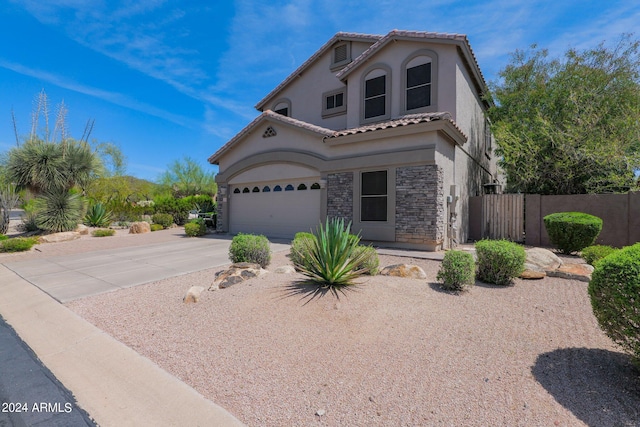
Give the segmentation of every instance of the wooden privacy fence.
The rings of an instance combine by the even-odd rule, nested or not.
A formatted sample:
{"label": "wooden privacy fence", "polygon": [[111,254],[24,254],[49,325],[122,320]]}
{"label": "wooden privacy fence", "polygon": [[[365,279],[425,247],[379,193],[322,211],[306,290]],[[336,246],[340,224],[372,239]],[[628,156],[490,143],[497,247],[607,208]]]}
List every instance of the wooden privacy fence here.
{"label": "wooden privacy fence", "polygon": [[507,239],[516,242],[524,242],[524,213],[525,203],[524,194],[491,194],[478,197],[473,197],[471,203],[470,234],[470,238],[477,240],[482,238],[497,239]]}

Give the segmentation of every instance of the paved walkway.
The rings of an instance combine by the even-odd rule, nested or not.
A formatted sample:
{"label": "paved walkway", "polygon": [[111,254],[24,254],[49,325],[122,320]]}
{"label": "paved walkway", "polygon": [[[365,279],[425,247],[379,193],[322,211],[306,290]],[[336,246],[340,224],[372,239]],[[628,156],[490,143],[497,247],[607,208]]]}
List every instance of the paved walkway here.
{"label": "paved walkway", "polygon": [[[208,238],[204,239],[180,239],[150,245],[12,262],[0,263],[0,315],[17,335],[10,328],[0,329],[0,341],[3,350],[0,354],[0,365],[10,369],[28,369],[34,377],[14,381],[15,376],[1,374],[0,381],[0,398],[23,400],[31,410],[33,405],[44,403],[49,409],[66,408],[68,403],[73,408],[70,413],[59,414],[61,424],[43,414],[31,413],[21,417],[15,414],[0,420],[0,425],[64,425],[68,427],[90,425],[90,417],[102,426],[242,426],[232,415],[150,361],[78,316],[60,303],[87,296],[129,287],[195,271],[228,264],[229,239]],[[277,251],[287,249],[287,244],[274,243],[271,250]],[[32,380],[38,383],[38,388],[28,384]],[[77,407],[73,398],[89,417]],[[39,361],[32,357],[31,349]]]}

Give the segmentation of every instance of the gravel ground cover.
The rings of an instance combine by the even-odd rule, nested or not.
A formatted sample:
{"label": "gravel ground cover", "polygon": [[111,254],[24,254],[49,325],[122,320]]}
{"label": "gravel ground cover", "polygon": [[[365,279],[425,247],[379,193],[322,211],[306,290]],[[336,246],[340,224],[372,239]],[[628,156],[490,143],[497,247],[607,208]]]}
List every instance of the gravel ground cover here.
{"label": "gravel ground cover", "polygon": [[[217,268],[67,303],[69,308],[188,384],[250,426],[581,426],[640,426],[640,373],[599,328],[592,314],[585,283],[551,277],[538,281],[517,280],[514,287],[495,287],[478,282],[469,292],[457,295],[441,291],[434,279],[440,264],[436,261],[381,256],[381,266],[403,262],[419,264],[427,274],[428,280],[365,276],[358,285],[338,293],[320,291],[305,283],[302,275],[267,274],[223,290],[205,291],[197,304],[184,304],[181,299],[191,285],[210,286]],[[268,270],[290,262],[284,253],[276,253]]]}

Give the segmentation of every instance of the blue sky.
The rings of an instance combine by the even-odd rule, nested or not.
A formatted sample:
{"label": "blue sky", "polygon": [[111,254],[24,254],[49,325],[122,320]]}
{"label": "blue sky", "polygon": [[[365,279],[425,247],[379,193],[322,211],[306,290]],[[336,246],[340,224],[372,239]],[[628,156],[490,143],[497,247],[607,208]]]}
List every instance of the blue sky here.
{"label": "blue sky", "polygon": [[441,0],[397,1],[300,0],[294,1],[35,0],[5,0],[0,3],[0,145],[0,153],[16,145],[11,115],[13,109],[21,136],[29,133],[34,99],[43,88],[49,96],[51,111],[64,100],[69,134],[80,139],[87,121],[96,119],[91,138],[117,144],[128,158],[127,173],[154,181],[172,161],[190,156],[208,170],[218,171],[205,160],[259,113],[252,107],[338,31],[384,34],[393,29],[430,31],[467,34],[486,80],[494,80],[515,49],[524,49],[534,42],[558,56],[569,47],[590,48],[602,41],[615,42],[622,33],[634,31],[640,21],[640,1],[552,1],[518,0],[465,1]]}

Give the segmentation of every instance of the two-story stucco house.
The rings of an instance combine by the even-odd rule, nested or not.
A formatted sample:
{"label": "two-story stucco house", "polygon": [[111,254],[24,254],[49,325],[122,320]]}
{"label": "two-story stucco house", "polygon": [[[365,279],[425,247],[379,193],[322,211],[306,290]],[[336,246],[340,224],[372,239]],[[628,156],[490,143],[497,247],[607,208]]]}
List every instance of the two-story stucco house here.
{"label": "two-story stucco house", "polygon": [[210,163],[219,165],[218,182],[218,231],[234,233],[259,233],[274,237],[292,237],[296,232],[313,230],[328,217],[341,217],[352,222],[352,229],[365,240],[392,246],[438,250],[467,240],[469,196],[481,194],[484,184],[494,183],[498,176],[492,150],[492,138],[485,115],[487,104],[483,97],[488,88],[465,35],[393,30],[385,36],[345,33],[338,33],[255,106],[261,114],[208,159]]}

